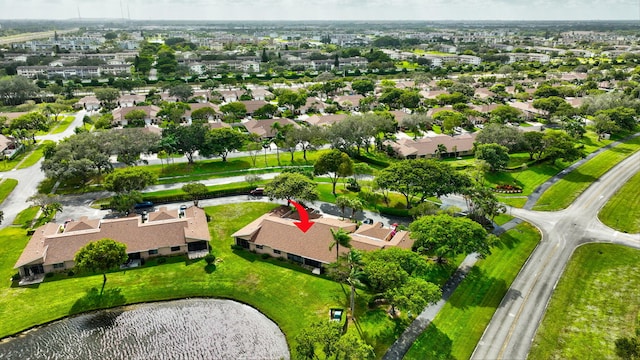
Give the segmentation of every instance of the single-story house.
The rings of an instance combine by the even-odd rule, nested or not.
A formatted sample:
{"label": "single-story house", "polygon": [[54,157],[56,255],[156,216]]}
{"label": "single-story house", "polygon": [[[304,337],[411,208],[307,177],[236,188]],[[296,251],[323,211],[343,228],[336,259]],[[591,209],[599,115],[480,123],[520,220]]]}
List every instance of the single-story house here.
{"label": "single-story house", "polygon": [[342,96],[337,96],[333,99],[341,108],[350,111],[359,111],[360,101],[365,98],[361,95],[344,95]]}
{"label": "single-story house", "polygon": [[272,118],[274,119],[254,120],[256,119],[249,120],[243,123],[246,129],[251,133],[257,134],[261,138],[272,138],[275,136],[275,132],[273,129],[273,124],[278,123],[283,127],[286,125],[291,125],[296,128],[300,126],[291,119],[283,118]]}
{"label": "single-story house", "polygon": [[323,101],[318,99],[319,98],[312,97],[308,97],[305,104],[301,107],[299,109],[300,114],[305,114],[311,110],[315,110],[315,112],[318,112],[323,114],[326,106],[327,106]]}
{"label": "single-story house", "polygon": [[343,120],[347,117],[347,114],[331,114],[329,115],[314,115],[309,117],[305,120],[308,124],[316,126],[329,126],[334,124]]}
{"label": "single-story house", "polygon": [[126,115],[132,111],[136,110],[140,110],[144,111],[146,115],[145,120],[146,124],[151,124],[157,117],[158,112],[161,110],[158,106],[152,105],[144,106],[121,107],[116,109],[111,112],[114,118],[113,121],[116,124],[124,126],[128,124],[128,120],[126,119]]}
{"label": "single-story house", "polygon": [[[336,249],[329,249],[333,241],[331,230],[342,229],[351,234],[351,247],[364,251],[376,250],[391,247],[399,247],[409,249],[414,244],[407,231],[398,230],[394,227],[384,227],[382,223],[365,224],[358,226],[354,223],[336,218],[320,217],[312,220],[315,224],[306,232],[300,231],[294,223],[295,219],[286,215],[280,216],[276,210],[258,218],[232,235],[236,244],[248,250],[288,259],[297,263],[317,268],[336,261]],[[341,246],[338,251],[342,254],[347,253],[349,249]]]}
{"label": "single-story house", "polygon": [[414,140],[405,138],[394,141],[385,142],[392,147],[396,153],[398,157],[405,158],[429,158],[438,157],[438,146],[443,144],[446,148],[446,152],[442,153],[442,156],[463,156],[473,154],[474,143],[477,133],[470,133],[453,136],[439,135],[432,137],[426,137]]}
{"label": "single-story house", "polygon": [[10,159],[17,153],[17,151],[22,145],[17,144],[13,137],[7,136],[0,134],[0,153],[2,153],[3,157],[6,157]]}
{"label": "single-story house", "polygon": [[95,95],[88,95],[79,99],[74,105],[75,108],[83,108],[89,111],[97,110],[100,109],[101,105],[99,100],[97,99]]}
{"label": "single-story house", "polygon": [[245,100],[243,101],[238,101],[243,104],[244,104],[246,108],[246,112],[247,116],[252,116],[256,112],[255,111],[268,104],[266,101],[262,100]]}
{"label": "single-story house", "polygon": [[274,97],[274,94],[268,90],[263,88],[254,88],[256,89],[252,89],[252,95],[255,101],[256,100],[261,100],[265,101]]}
{"label": "single-story house", "polygon": [[76,221],[69,222],[64,226],[54,223],[48,223],[36,229],[14,267],[23,278],[34,278],[41,279],[45,273],[68,270],[75,266],[74,257],[78,250],[89,243],[105,238],[109,238],[126,245],[130,260],[143,260],[151,257],[184,254],[194,258],[204,256],[208,251],[210,236],[204,210],[197,207],[190,207],[181,212],[163,207],[156,211],[145,215],[114,219],[90,219],[83,217]]}
{"label": "single-story house", "polygon": [[219,109],[219,106],[208,102],[203,103],[189,103],[190,110],[185,111],[184,118],[189,124],[192,119],[191,114],[195,111],[204,108],[211,108],[216,114],[208,119],[210,121],[220,119],[223,117]]}
{"label": "single-story house", "polygon": [[130,107],[135,106],[140,103],[144,102],[146,98],[145,95],[135,94],[126,94],[121,96],[120,96],[117,101],[120,107]]}

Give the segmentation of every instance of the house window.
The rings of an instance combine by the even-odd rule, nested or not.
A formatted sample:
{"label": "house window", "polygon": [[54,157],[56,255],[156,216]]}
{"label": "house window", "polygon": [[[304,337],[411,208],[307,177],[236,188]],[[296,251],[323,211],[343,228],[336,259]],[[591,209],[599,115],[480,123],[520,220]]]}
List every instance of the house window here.
{"label": "house window", "polygon": [[292,261],[302,264],[303,262],[303,258],[300,256],[292,254],[287,254],[287,258]]}
{"label": "house window", "polygon": [[53,264],[53,268],[56,269],[60,269],[64,268],[64,263],[55,263],[57,264]]}
{"label": "house window", "polygon": [[256,249],[262,250],[263,249],[263,245],[255,245]]}
{"label": "house window", "polygon": [[274,249],[273,252],[275,254],[281,254],[281,251],[279,250]]}
{"label": "house window", "polygon": [[149,255],[156,255],[158,254],[158,250],[157,249],[153,249],[148,251]]}
{"label": "house window", "polygon": [[180,249],[180,246],[173,246],[172,248],[171,246],[171,251],[173,252],[180,251],[181,247]]}

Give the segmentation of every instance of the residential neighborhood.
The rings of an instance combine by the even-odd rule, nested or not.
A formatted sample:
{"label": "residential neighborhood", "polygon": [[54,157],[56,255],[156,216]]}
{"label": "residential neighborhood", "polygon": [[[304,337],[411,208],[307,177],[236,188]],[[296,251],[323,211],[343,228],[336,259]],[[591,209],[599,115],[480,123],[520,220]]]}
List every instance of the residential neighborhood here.
{"label": "residential neighborhood", "polygon": [[[144,303],[149,321],[136,327],[145,332],[170,317],[168,308],[187,309],[180,299],[201,298],[205,307],[177,316],[184,336],[199,338],[198,322],[221,324],[220,332],[260,339],[254,343],[215,333],[187,356],[176,344],[154,358],[235,358],[241,353],[261,359],[411,359],[634,358],[638,353],[638,279],[633,270],[640,250],[640,47],[635,21],[277,21],[236,22],[132,20],[138,5],[120,2],[121,19],[110,21],[80,18],[54,22],[0,20],[0,255],[5,282],[0,288],[0,352],[13,359],[64,354],[81,359],[97,351],[110,358],[136,358],[153,350],[127,341],[123,349],[102,345],[130,330],[98,319],[101,337],[87,342],[86,328],[69,325],[77,317],[132,312]],[[49,325],[69,339],[39,353]],[[166,324],[160,333],[181,342],[176,324]],[[225,303],[248,306],[231,314],[220,311]],[[598,343],[585,345],[584,333]]]}

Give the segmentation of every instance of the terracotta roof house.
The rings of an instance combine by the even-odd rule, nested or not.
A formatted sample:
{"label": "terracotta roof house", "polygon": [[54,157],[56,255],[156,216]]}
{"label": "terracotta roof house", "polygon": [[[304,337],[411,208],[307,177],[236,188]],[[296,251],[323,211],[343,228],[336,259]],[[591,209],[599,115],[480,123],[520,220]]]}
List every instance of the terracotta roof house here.
{"label": "terracotta roof house", "polygon": [[533,107],[532,102],[509,102],[508,105],[520,110],[524,113],[526,118],[534,118],[537,116],[545,116],[546,112],[542,110],[537,109]]}
{"label": "terracotta roof house", "polygon": [[444,145],[447,152],[442,156],[460,156],[473,154],[473,149],[476,136],[476,132],[469,134],[463,134],[454,136],[440,135],[433,137],[426,137],[414,140],[412,139],[400,139],[396,141],[389,141],[387,142],[395,151],[398,157],[405,158],[428,158],[437,157],[438,145]]}
{"label": "terracotta roof house", "polygon": [[410,113],[400,110],[394,110],[390,112],[398,123],[401,123],[403,119],[409,115],[410,115]]}
{"label": "terracotta roof house", "polygon": [[[259,253],[265,253],[275,257],[286,258],[303,265],[319,268],[326,264],[337,261],[335,249],[329,250],[330,245],[333,241],[331,229],[335,230],[340,228],[350,233],[351,239],[351,246],[359,250],[368,251],[392,247],[411,248],[413,242],[407,231],[397,231],[395,227],[387,228],[378,222],[373,224],[364,224],[359,227],[352,222],[331,218],[320,217],[312,220],[315,224],[306,232],[302,232],[296,227],[292,218],[278,216],[276,211],[262,216],[252,222],[232,235],[237,245],[249,250]],[[349,252],[348,248],[339,247],[339,252],[343,254]]]}
{"label": "terracotta roof house", "polygon": [[420,95],[427,99],[434,99],[439,95],[444,94],[448,94],[448,92],[444,90],[423,90],[419,92]]}
{"label": "terracotta roof house", "polygon": [[146,106],[140,106],[124,107],[118,108],[112,111],[113,119],[114,123],[124,126],[128,124],[126,117],[128,113],[134,110],[141,110],[145,112],[146,116],[145,120],[148,124],[155,120],[159,111],[162,110],[158,106],[152,105]]}
{"label": "terracotta roof house", "polygon": [[256,100],[261,100],[265,101],[267,98],[271,98],[275,95],[274,94],[266,89],[262,88],[254,88],[256,89],[252,89],[252,95],[255,101]]}
{"label": "terracotta roof house", "polygon": [[240,103],[244,104],[246,108],[248,117],[249,116],[253,116],[253,113],[260,108],[269,103],[263,100],[246,100],[244,101],[240,101]]}
{"label": "terracotta roof house", "polygon": [[93,110],[98,110],[101,106],[100,101],[93,95],[89,95],[81,98],[73,105],[77,108],[83,108],[90,111]]}
{"label": "terracotta roof house", "polygon": [[10,159],[17,154],[17,150],[23,145],[18,145],[13,137],[7,136],[0,134],[0,152],[6,157]]}
{"label": "terracotta roof house", "polygon": [[274,123],[278,123],[282,126],[288,125],[292,125],[296,128],[300,126],[291,119],[281,118],[272,118],[274,119],[256,120],[250,120],[243,123],[246,129],[251,133],[257,134],[260,138],[272,138],[275,136],[275,132],[273,131],[272,127]]}
{"label": "terracotta roof house", "polygon": [[326,105],[323,101],[318,99],[319,98],[312,97],[308,97],[306,100],[306,104],[299,108],[299,112],[302,114],[306,114],[310,109],[314,109],[318,112],[320,113],[324,113],[324,108],[325,110]]}
{"label": "terracotta roof house", "polygon": [[320,126],[324,125],[329,126],[334,124],[343,120],[347,117],[347,114],[332,114],[330,115],[314,115],[304,120],[311,125]]}
{"label": "terracotta roof house", "polygon": [[209,102],[204,102],[202,103],[190,103],[188,104],[190,108],[190,109],[185,112],[184,117],[189,123],[190,121],[192,112],[203,108],[211,108],[214,112],[215,110],[215,116],[212,117],[207,120],[214,120],[219,119],[223,116],[222,115],[219,109],[219,106],[211,103]]}
{"label": "terracotta roof house", "polygon": [[335,96],[334,101],[342,108],[349,111],[358,111],[359,109],[360,100],[365,98],[361,95],[346,95],[342,96]]}
{"label": "terracotta roof house", "polygon": [[68,223],[63,227],[55,223],[48,223],[36,229],[14,267],[26,281],[41,281],[44,273],[67,270],[74,267],[74,257],[77,251],[88,243],[105,238],[110,238],[126,245],[129,259],[140,261],[154,256],[186,254],[190,257],[199,257],[207,253],[210,236],[204,210],[196,207],[188,207],[182,214],[175,210],[168,210],[164,207],[147,215],[145,220],[142,215],[115,219],[89,219],[85,217]]}
{"label": "terracotta roof house", "polygon": [[145,95],[133,94],[126,94],[121,96],[120,96],[118,100],[117,100],[120,107],[129,107],[136,106],[137,104],[145,101]]}

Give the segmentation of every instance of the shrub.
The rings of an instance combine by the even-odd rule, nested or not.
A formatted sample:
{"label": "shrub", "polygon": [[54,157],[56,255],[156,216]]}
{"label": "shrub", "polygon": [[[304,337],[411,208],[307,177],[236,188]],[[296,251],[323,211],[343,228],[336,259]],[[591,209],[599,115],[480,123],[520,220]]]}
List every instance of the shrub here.
{"label": "shrub", "polygon": [[46,273],[45,276],[46,278],[50,278],[54,276],[54,273],[50,272],[48,273]]}
{"label": "shrub", "polygon": [[75,275],[74,271],[73,270],[69,270],[67,273],[68,276],[71,277]]}
{"label": "shrub", "polygon": [[266,253],[263,253],[260,255],[262,259],[267,259],[271,257],[270,254]]}
{"label": "shrub", "polygon": [[157,263],[159,264],[163,264],[167,262],[167,259],[164,257],[160,257],[159,259],[158,257]]}
{"label": "shrub", "polygon": [[15,274],[11,276],[11,281],[20,281],[21,279],[21,277],[19,273],[15,273]]}
{"label": "shrub", "polygon": [[208,266],[214,263],[216,258],[214,254],[208,253],[204,258],[204,259]]}
{"label": "shrub", "polygon": [[231,247],[232,250],[243,250],[243,247],[239,245],[235,244],[232,244]]}

